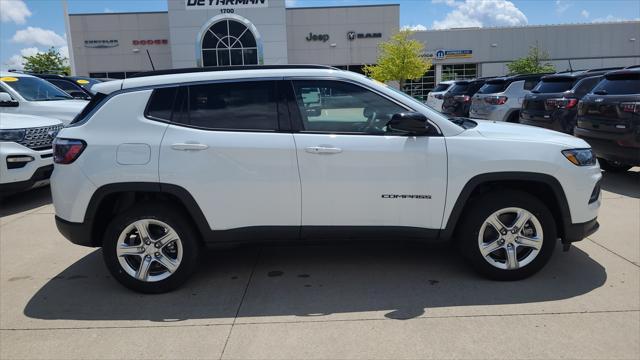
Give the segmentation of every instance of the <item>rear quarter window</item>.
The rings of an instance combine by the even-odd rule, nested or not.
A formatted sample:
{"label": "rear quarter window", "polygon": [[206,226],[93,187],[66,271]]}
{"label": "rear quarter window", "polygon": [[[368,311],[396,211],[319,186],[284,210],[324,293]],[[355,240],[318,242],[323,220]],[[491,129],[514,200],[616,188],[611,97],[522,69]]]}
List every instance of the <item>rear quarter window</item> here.
{"label": "rear quarter window", "polygon": [[162,120],[171,121],[174,101],[176,96],[177,88],[175,87],[168,88],[159,88],[154,90],[150,98],[145,115],[152,118]]}

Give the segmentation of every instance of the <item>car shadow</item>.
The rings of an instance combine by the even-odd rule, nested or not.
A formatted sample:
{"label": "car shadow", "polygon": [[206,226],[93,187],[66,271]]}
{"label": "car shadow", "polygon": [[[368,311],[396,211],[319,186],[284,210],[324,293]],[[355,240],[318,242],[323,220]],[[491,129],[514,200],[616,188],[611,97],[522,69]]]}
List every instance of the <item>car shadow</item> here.
{"label": "car shadow", "polygon": [[52,202],[50,186],[46,186],[27,191],[9,195],[0,198],[0,217],[7,216],[26,211],[50,204]]}
{"label": "car shadow", "polygon": [[418,317],[434,308],[528,303],[563,300],[585,294],[603,285],[607,277],[605,268],[574,246],[568,254],[558,251],[543,270],[529,279],[513,282],[490,281],[476,275],[453,250],[447,247],[431,248],[414,245],[387,244],[373,245],[329,245],[253,247],[206,252],[200,268],[191,280],[178,290],[163,295],[146,295],[135,293],[121,286],[108,274],[102,261],[101,250],[96,250],[75,263],[49,281],[33,295],[23,311],[26,316],[39,319],[96,320],[146,320],[164,322],[192,319],[211,319],[282,316],[291,315],[305,317],[373,311],[382,311],[387,318],[402,320]]}
{"label": "car shadow", "polygon": [[[604,171],[601,186],[603,190],[625,196],[632,197],[638,199],[640,198],[640,171],[635,171],[632,170],[618,173]],[[639,169],[637,167],[633,170]]]}

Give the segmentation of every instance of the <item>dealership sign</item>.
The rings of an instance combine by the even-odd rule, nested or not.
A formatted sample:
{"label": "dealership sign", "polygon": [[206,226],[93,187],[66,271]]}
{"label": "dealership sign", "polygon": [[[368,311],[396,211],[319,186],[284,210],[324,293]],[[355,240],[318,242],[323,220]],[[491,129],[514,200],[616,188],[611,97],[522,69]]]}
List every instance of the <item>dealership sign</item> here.
{"label": "dealership sign", "polygon": [[144,40],[132,40],[132,44],[135,46],[142,45],[167,45],[168,43],[168,39],[150,39]]}
{"label": "dealership sign", "polygon": [[373,33],[357,33],[354,31],[349,31],[347,34],[347,39],[351,41],[357,39],[378,38],[382,38],[382,33],[377,33],[379,32]]}
{"label": "dealership sign", "polygon": [[84,42],[84,46],[88,48],[108,48],[117,47],[119,44],[118,40],[113,39],[115,40],[85,40]]}
{"label": "dealership sign", "polygon": [[472,58],[472,50],[450,50],[440,49],[433,52],[427,52],[424,56],[429,58],[433,58],[437,60],[453,59],[466,58]]}
{"label": "dealership sign", "polygon": [[320,41],[325,42],[329,40],[330,36],[327,34],[317,34],[309,33],[309,34],[305,39],[308,41]]}
{"label": "dealership sign", "polygon": [[247,8],[263,8],[268,7],[268,0],[185,0],[185,6],[187,10],[214,10]]}

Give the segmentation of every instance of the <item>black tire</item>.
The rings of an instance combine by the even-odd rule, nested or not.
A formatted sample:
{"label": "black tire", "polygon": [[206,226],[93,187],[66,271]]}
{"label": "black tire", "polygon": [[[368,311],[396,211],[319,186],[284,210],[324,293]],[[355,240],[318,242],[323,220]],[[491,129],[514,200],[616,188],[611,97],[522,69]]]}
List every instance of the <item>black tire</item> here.
{"label": "black tire", "polygon": [[[471,266],[481,274],[491,279],[505,281],[524,279],[539,271],[549,260],[555,248],[557,240],[556,224],[552,214],[549,210],[541,201],[525,192],[514,190],[505,190],[484,194],[470,203],[458,225],[456,236],[457,243],[463,255],[467,259]],[[492,265],[482,256],[478,243],[478,238],[481,227],[487,218],[496,211],[512,207],[517,207],[528,211],[536,217],[540,223],[543,233],[543,242],[540,251],[532,261],[521,268],[509,270],[498,268]]]}
{"label": "black tire", "polygon": [[[183,215],[166,204],[155,202],[149,202],[136,205],[115,217],[107,227],[103,240],[103,257],[107,267],[115,279],[129,289],[143,293],[164,293],[177,288],[186,282],[197,266],[201,247],[198,234],[190,223]],[[119,235],[131,224],[144,219],[158,220],[172,227],[179,237],[182,243],[182,260],[176,271],[166,278],[155,282],[147,282],[139,280],[127,273],[120,264],[116,250]]]}
{"label": "black tire", "polygon": [[519,111],[513,111],[509,116],[507,120],[507,122],[512,123],[520,123],[520,120],[519,115],[520,115]]}
{"label": "black tire", "polygon": [[632,166],[606,160],[607,159],[598,158],[598,160],[601,169],[608,172],[612,172],[616,173],[619,172],[625,172],[629,170]]}

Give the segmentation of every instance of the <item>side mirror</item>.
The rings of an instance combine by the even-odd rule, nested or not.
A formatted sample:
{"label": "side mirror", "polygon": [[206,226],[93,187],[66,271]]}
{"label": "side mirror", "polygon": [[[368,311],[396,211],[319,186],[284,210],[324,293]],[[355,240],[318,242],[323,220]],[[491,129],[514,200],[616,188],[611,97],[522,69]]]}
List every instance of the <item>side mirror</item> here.
{"label": "side mirror", "polygon": [[8,93],[4,92],[0,92],[0,107],[15,107],[19,106],[19,102],[18,101],[13,99]]}
{"label": "side mirror", "polygon": [[415,112],[405,112],[403,113],[397,113],[393,115],[391,119],[387,124],[387,132],[397,132],[404,133],[408,135],[421,136],[428,135],[431,131],[427,117],[421,113]]}

